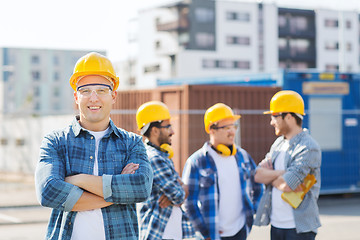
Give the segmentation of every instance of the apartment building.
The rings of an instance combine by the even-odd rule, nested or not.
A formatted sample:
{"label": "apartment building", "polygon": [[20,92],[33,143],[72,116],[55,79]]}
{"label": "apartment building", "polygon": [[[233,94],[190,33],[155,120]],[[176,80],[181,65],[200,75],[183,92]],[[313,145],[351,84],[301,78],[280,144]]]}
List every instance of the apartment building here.
{"label": "apartment building", "polygon": [[323,9],[306,9],[286,8],[272,4],[249,2],[218,0],[213,1],[203,0],[185,0],[173,2],[158,7],[142,10],[136,20],[132,19],[131,38],[130,36],[131,58],[126,64],[132,71],[125,76],[126,82],[137,88],[155,87],[158,80],[173,78],[191,78],[229,76],[240,74],[266,72],[273,72],[279,69],[317,69],[321,71],[350,71],[355,72],[359,70],[359,13],[348,11],[339,11]]}
{"label": "apartment building", "polygon": [[[73,114],[74,110],[73,91],[69,84],[69,79],[72,73],[75,64],[78,59],[90,51],[70,50],[40,49],[18,48],[0,48],[0,110],[1,114],[26,115]],[[103,51],[99,53],[106,54]]]}

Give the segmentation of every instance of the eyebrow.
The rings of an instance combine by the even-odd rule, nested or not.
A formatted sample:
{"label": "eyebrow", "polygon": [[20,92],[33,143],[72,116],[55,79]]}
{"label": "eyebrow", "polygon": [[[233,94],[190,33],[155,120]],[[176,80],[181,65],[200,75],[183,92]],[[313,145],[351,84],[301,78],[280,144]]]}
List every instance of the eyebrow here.
{"label": "eyebrow", "polygon": [[106,84],[94,83],[90,84],[87,84],[77,87],[76,91],[77,89],[77,91],[81,88],[88,86],[93,86],[97,85],[98,86],[99,85],[108,87],[111,91],[113,90],[111,86]]}

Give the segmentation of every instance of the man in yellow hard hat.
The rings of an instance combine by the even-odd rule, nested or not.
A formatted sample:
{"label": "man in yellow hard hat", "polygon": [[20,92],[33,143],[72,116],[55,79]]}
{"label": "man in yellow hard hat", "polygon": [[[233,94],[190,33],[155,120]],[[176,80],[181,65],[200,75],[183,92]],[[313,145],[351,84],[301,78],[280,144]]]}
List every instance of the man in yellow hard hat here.
{"label": "man in yellow hard hat", "polygon": [[193,154],[187,161],[183,171],[183,182],[188,185],[189,195],[185,203],[186,212],[190,218],[196,230],[200,232],[203,238],[208,239],[231,239],[242,240],[246,239],[252,227],[253,217],[262,193],[262,184],[254,183],[254,175],[256,166],[250,155],[243,149],[235,145],[235,138],[238,120],[241,115],[235,115],[230,107],[222,103],[217,103],[209,108],[206,112],[204,118],[205,131],[209,134],[210,140],[204,144],[204,146]]}
{"label": "man in yellow hard hat", "polygon": [[[270,101],[270,110],[263,113],[272,115],[270,124],[274,127],[275,133],[278,137],[271,147],[270,151],[259,165],[254,178],[257,182],[266,184],[266,191],[260,203],[256,217],[255,224],[261,226],[271,224],[271,240],[283,239],[285,240],[302,239],[315,239],[317,229],[321,226],[319,218],[319,212],[317,202],[320,189],[320,179],[321,151],[318,144],[309,134],[307,130],[302,128],[302,121],[305,114],[304,109],[304,102],[301,96],[296,92],[288,90],[283,90],[275,94]],[[317,182],[307,192],[303,192],[304,196],[299,205],[295,205],[292,199],[286,199],[291,193],[301,193],[306,187],[303,183],[305,179],[310,175],[314,176]]]}
{"label": "man in yellow hard hat", "polygon": [[141,105],[137,111],[136,117],[138,128],[141,133],[145,138],[146,150],[154,172],[154,177],[151,195],[145,202],[138,204],[139,214],[140,240],[153,240],[170,239],[179,240],[194,237],[194,231],[187,217],[180,207],[187,196],[187,186],[183,184],[178,174],[175,170],[174,164],[172,160],[173,152],[171,147],[172,137],[174,133],[170,120],[171,116],[167,107],[164,103],[157,101],[150,101]]}
{"label": "man in yellow hard hat", "polygon": [[53,132],[44,137],[40,151],[40,156],[35,175],[35,181],[38,199],[42,205],[53,209],[47,230],[46,239],[98,240],[103,239],[138,239],[138,229],[135,203],[146,200],[150,196],[153,174],[141,137],[116,127],[110,118],[110,111],[116,99],[119,80],[114,71],[112,64],[105,56],[92,52],[79,59],[75,65],[74,72],[70,79],[70,84],[74,91],[74,99],[79,109],[79,114],[68,127]]}

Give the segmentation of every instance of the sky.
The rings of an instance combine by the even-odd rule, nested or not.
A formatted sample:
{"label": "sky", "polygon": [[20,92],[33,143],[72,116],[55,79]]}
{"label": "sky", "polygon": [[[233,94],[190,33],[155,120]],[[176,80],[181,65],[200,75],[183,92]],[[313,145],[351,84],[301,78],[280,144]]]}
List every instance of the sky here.
{"label": "sky", "polygon": [[[51,49],[70,49],[89,50],[94,49],[106,51],[111,61],[118,61],[126,59],[128,54],[127,37],[130,19],[136,18],[139,10],[153,7],[175,1],[173,0],[0,0],[0,47],[42,48]],[[360,0],[263,0],[264,3],[275,3],[281,7],[316,8],[338,9],[345,10],[355,10],[360,12]],[[238,0],[242,2],[246,1],[255,2],[259,0]]]}

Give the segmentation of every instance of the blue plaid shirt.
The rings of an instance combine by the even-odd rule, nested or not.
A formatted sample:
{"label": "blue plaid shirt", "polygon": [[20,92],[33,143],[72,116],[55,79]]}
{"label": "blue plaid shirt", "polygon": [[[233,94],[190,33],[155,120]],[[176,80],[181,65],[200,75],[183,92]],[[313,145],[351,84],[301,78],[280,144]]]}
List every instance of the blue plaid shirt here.
{"label": "blue plaid shirt", "polygon": [[[203,147],[190,156],[185,165],[183,173],[183,182],[189,186],[189,195],[184,205],[187,213],[196,230],[202,234],[204,238],[220,239],[218,228],[218,216],[217,216],[219,196],[220,192],[218,184],[218,177],[215,163],[208,151],[209,143],[205,143]],[[250,155],[244,149],[238,148],[235,156],[239,170],[240,182],[242,193],[242,198],[244,210],[246,217],[246,229],[249,234],[253,223],[253,218],[263,191],[263,185],[255,182],[254,177],[256,166]]]}
{"label": "blue plaid shirt", "polygon": [[[147,153],[153,169],[154,178],[151,195],[149,199],[142,203],[137,204],[139,211],[140,240],[157,239],[161,240],[164,231],[172,211],[172,206],[165,208],[161,208],[158,201],[161,195],[165,195],[173,204],[178,205],[184,201],[185,197],[185,192],[178,181],[179,176],[175,169],[173,162],[168,158],[168,154],[160,151],[152,146],[146,145]],[[182,228],[183,238],[189,238],[194,237],[195,234],[192,226],[184,212],[183,211],[182,222]]]}
{"label": "blue plaid shirt", "polygon": [[[110,119],[110,131],[102,139],[99,144],[98,157],[98,166],[99,176],[102,176],[104,200],[115,204],[101,209],[105,228],[106,239],[138,239],[138,229],[135,203],[146,200],[150,195],[153,175],[151,166],[148,160],[145,148],[140,136],[117,128]],[[64,129],[53,132],[44,137],[40,150],[40,159],[35,174],[36,192],[41,205],[53,208],[48,227],[46,239],[70,239],[72,233],[74,220],[77,213],[71,210],[83,193],[82,189],[64,181],[65,177],[81,173],[93,175],[95,146],[95,139],[87,130],[83,129],[75,118],[72,124]],[[139,163],[140,167],[135,174],[121,174],[122,169],[129,163]]]}

